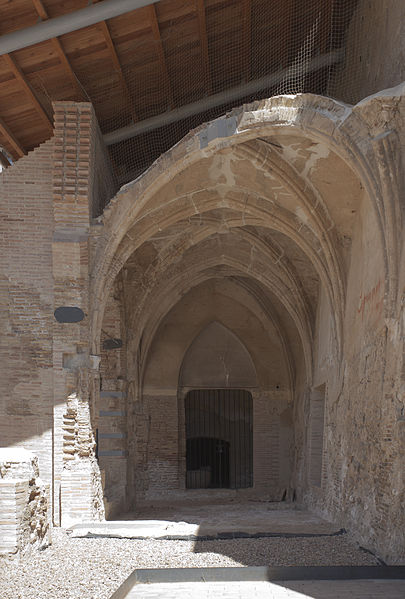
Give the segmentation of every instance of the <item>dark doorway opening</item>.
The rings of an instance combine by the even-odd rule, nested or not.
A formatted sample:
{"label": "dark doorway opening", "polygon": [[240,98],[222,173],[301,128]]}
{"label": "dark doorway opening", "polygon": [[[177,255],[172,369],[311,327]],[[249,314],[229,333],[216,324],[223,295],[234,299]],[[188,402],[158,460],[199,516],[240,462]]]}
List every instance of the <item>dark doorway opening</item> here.
{"label": "dark doorway opening", "polygon": [[252,396],[248,391],[237,389],[214,389],[212,390],[194,390],[189,392],[185,399],[186,445],[186,488],[242,488],[251,487],[253,483],[253,451]]}
{"label": "dark doorway opening", "polygon": [[229,488],[230,481],[229,470],[229,442],[220,439],[204,438],[197,438],[187,439],[186,454],[187,480],[187,488]]}

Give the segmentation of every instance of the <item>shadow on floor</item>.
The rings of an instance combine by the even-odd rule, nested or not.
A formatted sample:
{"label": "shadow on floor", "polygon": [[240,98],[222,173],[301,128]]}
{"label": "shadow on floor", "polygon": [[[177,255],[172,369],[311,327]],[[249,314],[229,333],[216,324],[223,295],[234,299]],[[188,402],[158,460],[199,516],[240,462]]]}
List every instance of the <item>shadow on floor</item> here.
{"label": "shadow on floor", "polygon": [[280,537],[205,541],[196,541],[194,547],[194,553],[209,553],[225,555],[241,565],[246,566],[313,566],[356,565],[379,565],[379,560],[371,554],[362,550],[351,541],[346,534],[338,536],[305,538],[299,537],[284,538]]}
{"label": "shadow on floor", "polygon": [[[295,565],[299,566],[368,565],[379,565],[378,558],[359,548],[345,531],[340,530],[333,524],[294,504],[250,501],[241,503],[198,505],[188,505],[151,509],[143,509],[136,514],[136,519],[141,520],[166,521],[174,524],[170,534],[174,536],[184,522],[195,526],[192,536],[208,537],[208,540],[196,540],[194,544],[194,552],[216,554],[226,556],[243,566],[284,566]],[[124,519],[129,519],[127,514]]]}

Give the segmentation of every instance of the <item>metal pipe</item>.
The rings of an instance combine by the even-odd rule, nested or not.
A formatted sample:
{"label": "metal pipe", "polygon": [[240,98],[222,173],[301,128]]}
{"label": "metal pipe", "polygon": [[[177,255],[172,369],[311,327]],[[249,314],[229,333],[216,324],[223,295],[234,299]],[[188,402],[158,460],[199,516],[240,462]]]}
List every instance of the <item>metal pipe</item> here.
{"label": "metal pipe", "polygon": [[[264,77],[207,97],[192,103],[127,126],[108,133],[103,136],[104,141],[107,146],[112,145],[139,135],[159,128],[216,107],[239,99],[264,89],[272,87],[295,76],[290,67]],[[311,59],[305,68],[300,71],[300,76],[340,62],[344,56],[344,50],[338,50]]]}
{"label": "metal pipe", "polygon": [[103,1],[79,10],[41,22],[33,26],[2,35],[0,38],[0,55],[6,54],[59,36],[97,23],[154,3],[153,0],[103,0]]}

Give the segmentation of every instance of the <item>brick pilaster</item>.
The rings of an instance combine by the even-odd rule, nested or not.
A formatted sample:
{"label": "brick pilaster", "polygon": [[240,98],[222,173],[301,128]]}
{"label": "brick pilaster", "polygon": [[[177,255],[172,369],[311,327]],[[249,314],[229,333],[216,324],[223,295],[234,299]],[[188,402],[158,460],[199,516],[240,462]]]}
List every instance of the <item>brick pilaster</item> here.
{"label": "brick pilaster", "polygon": [[[70,477],[72,481],[83,479],[78,474],[82,468],[84,479],[90,470],[88,462],[95,459],[92,445],[88,457],[75,456],[75,460],[64,461],[63,446],[63,419],[68,399],[74,397],[80,402],[89,402],[88,382],[90,365],[89,348],[89,230],[91,214],[92,188],[95,148],[98,131],[97,123],[91,103],[56,102],[54,106],[55,116],[55,144],[53,190],[54,206],[54,234],[52,247],[55,307],[76,307],[83,311],[85,317],[78,323],[60,323],[54,320],[53,350],[55,403],[54,408],[54,517],[56,524],[60,519],[59,505],[63,514],[70,510],[68,504],[72,489],[67,490]],[[83,517],[89,519],[92,515],[92,481],[89,476],[87,481],[80,480],[83,499]],[[83,485],[89,487],[84,494]],[[66,487],[64,499],[63,483]]]}

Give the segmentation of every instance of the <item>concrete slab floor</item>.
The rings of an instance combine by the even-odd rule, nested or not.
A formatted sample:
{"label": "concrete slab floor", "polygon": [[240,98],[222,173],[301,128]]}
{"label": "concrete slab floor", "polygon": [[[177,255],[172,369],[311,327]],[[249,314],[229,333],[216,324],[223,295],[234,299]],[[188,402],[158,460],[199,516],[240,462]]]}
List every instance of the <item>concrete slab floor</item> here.
{"label": "concrete slab floor", "polygon": [[405,580],[348,580],[341,581],[329,580],[325,581],[251,582],[210,582],[146,584],[138,584],[126,595],[126,599],[348,599],[405,599]]}
{"label": "concrete slab floor", "polygon": [[95,536],[109,536],[127,538],[174,538],[219,537],[229,535],[237,535],[290,536],[313,536],[337,534],[340,530],[335,525],[293,504],[249,501],[250,502],[238,503],[170,506],[142,509],[135,513],[124,514],[121,519],[98,523],[81,523],[72,527],[72,537]]}

